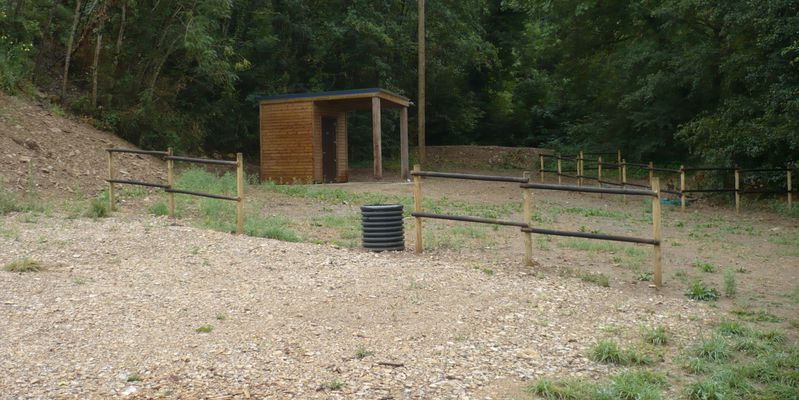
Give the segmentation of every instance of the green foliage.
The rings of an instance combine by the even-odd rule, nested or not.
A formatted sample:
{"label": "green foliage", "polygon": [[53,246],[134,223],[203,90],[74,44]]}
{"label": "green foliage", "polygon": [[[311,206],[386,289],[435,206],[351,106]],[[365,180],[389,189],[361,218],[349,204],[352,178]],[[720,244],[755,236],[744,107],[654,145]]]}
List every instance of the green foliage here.
{"label": "green foliage", "polygon": [[694,280],[690,285],[685,294],[688,297],[695,300],[706,301],[712,301],[717,300],[720,296],[718,292],[715,288],[711,288],[707,287],[703,281],[699,280]]}
{"label": "green foliage", "polygon": [[94,219],[99,218],[104,218],[109,216],[109,208],[107,195],[105,196],[100,196],[92,199],[89,203],[88,208],[85,213],[86,216]]}
{"label": "green foliage", "polygon": [[213,330],[213,326],[209,324],[207,325],[203,325],[195,329],[195,332],[200,333],[211,333]]}
{"label": "green foliage", "polygon": [[698,261],[694,261],[693,266],[699,269],[703,272],[708,273],[712,273],[716,271],[717,269],[718,268],[714,265],[708,262],[700,261],[696,260]]}

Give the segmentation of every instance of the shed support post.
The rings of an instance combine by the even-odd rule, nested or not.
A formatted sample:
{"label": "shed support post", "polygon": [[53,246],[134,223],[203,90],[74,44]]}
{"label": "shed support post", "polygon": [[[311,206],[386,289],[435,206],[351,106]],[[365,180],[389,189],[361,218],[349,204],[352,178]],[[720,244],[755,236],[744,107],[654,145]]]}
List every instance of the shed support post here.
{"label": "shed support post", "polygon": [[375,96],[376,97],[372,97],[372,122],[373,144],[374,178],[379,180],[382,179],[382,157],[381,134],[381,105],[380,98]]}
{"label": "shed support post", "polygon": [[409,164],[408,141],[408,111],[407,107],[402,107],[400,110],[400,141],[401,163],[401,180],[409,180]]}

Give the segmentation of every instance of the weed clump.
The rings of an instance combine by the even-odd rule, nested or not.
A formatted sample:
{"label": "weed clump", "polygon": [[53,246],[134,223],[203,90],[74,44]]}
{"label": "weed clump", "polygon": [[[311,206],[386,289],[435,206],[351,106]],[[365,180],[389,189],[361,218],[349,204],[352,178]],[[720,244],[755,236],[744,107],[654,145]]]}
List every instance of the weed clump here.
{"label": "weed clump", "polygon": [[713,301],[717,300],[720,296],[718,291],[714,288],[710,288],[706,286],[704,282],[700,280],[695,280],[689,287],[685,295],[691,299],[702,301]]}
{"label": "weed clump", "polygon": [[15,260],[6,264],[3,269],[8,272],[17,272],[21,273],[26,272],[37,272],[45,270],[45,267],[39,262],[29,257],[26,257],[21,259]]}

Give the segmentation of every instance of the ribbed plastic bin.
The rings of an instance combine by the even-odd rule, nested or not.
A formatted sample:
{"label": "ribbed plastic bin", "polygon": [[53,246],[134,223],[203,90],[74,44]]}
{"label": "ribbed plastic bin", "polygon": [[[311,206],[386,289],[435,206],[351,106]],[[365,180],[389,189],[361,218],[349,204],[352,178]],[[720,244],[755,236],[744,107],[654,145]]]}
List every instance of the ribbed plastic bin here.
{"label": "ribbed plastic bin", "polygon": [[371,251],[379,251],[404,250],[403,206],[399,204],[387,204],[385,205],[367,205],[361,206],[362,228],[362,237],[363,247]]}

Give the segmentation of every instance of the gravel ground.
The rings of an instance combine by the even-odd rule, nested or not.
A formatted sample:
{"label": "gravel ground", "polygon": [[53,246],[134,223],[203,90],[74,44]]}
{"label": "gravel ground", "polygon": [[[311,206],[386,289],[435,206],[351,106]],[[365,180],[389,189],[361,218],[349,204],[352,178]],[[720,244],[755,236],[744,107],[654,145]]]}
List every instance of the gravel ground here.
{"label": "gravel ground", "polygon": [[[455,254],[372,253],[233,235],[170,224],[165,218],[122,215],[97,221],[43,216],[32,224],[12,215],[0,217],[4,230],[15,234],[0,235],[0,265],[28,255],[48,266],[48,271],[22,274],[0,271],[0,383],[0,398],[354,398],[373,399],[442,398],[506,398],[525,381],[542,375],[600,377],[615,369],[586,359],[587,349],[601,336],[605,327],[622,327],[640,342],[640,326],[667,325],[676,348],[695,340],[716,310],[686,299],[600,287],[571,278],[544,275],[520,266],[517,258],[484,261]],[[195,331],[208,324],[214,328],[206,334]]]}

